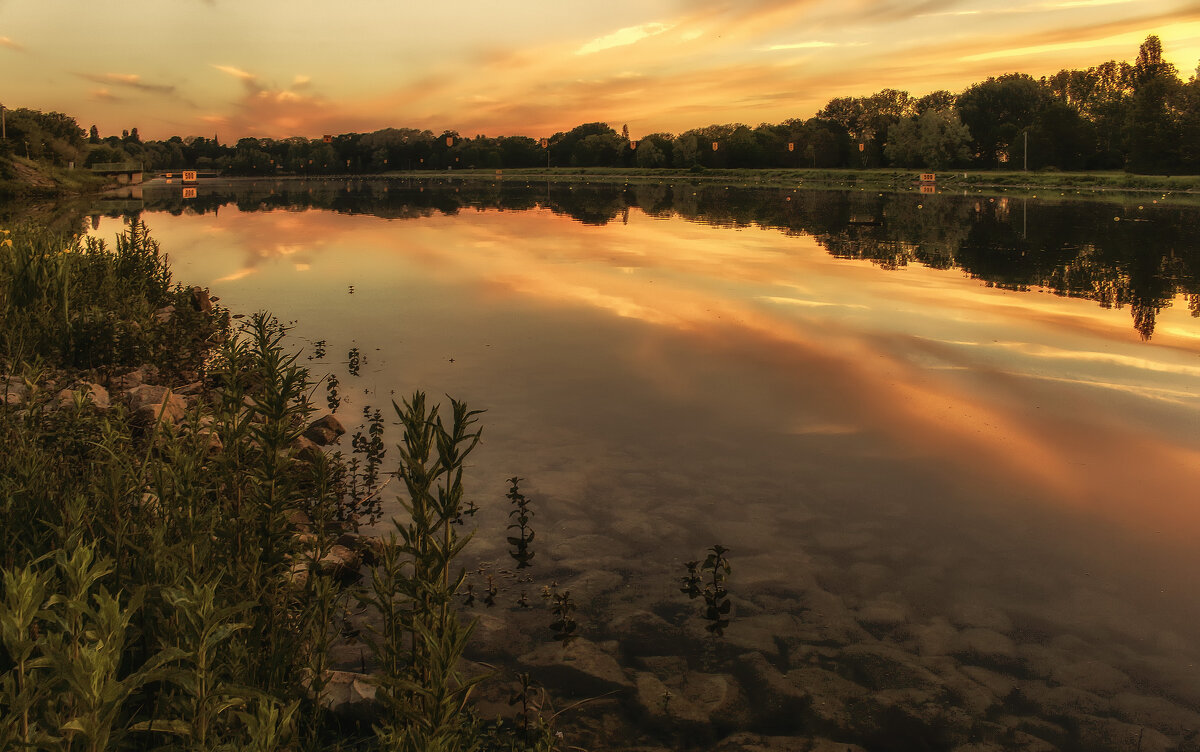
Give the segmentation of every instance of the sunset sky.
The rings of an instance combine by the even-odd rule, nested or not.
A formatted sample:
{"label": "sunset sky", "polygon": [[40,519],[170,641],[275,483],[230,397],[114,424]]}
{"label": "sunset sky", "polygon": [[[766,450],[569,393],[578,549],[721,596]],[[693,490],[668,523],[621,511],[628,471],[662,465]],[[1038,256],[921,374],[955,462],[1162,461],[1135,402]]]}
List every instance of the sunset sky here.
{"label": "sunset sky", "polygon": [[464,135],[548,135],[593,120],[629,126],[632,136],[733,122],[756,124],[812,115],[831,98],[899,87],[917,96],[941,88],[957,91],[990,75],[1021,71],[1037,76],[1114,59],[1132,61],[1147,34],[1161,37],[1166,58],[1190,79],[1200,59],[1200,0],[610,0],[604,3],[467,0],[451,4],[362,0],[354,2],[235,0],[130,0],[117,4],[56,0],[0,0],[0,95],[5,106],[62,111],[108,135],[136,126],[143,138],[218,134],[223,143],[247,136],[278,138],[373,130],[389,126],[455,130]]}

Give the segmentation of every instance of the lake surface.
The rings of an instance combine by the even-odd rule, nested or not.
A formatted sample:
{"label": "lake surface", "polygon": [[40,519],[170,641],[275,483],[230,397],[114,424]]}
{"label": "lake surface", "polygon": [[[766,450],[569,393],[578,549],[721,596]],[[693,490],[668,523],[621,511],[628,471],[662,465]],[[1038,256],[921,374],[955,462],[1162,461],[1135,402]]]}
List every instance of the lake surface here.
{"label": "lake surface", "polygon": [[[337,375],[343,400],[338,412],[353,434],[364,413],[420,389],[483,409],[484,440],[474,456],[467,483],[482,511],[468,557],[503,585],[494,610],[482,609],[481,634],[512,660],[550,636],[538,590],[552,581],[571,585],[583,635],[617,657],[640,687],[648,673],[669,687],[687,685],[685,670],[647,659],[669,649],[629,644],[630,619],[663,620],[683,644],[702,631],[701,607],[678,592],[683,563],[719,543],[729,548],[734,615],[722,651],[758,651],[795,684],[808,670],[837,675],[874,694],[899,690],[861,666],[864,649],[890,666],[933,673],[919,688],[929,696],[887,699],[931,728],[927,705],[963,710],[983,740],[1030,735],[1061,749],[1108,737],[1114,750],[1191,743],[1200,722],[1200,318],[1200,211],[1153,195],[1124,200],[793,190],[687,184],[607,185],[445,181],[288,181],[202,185],[194,199],[182,200],[178,186],[148,184],[137,198],[89,205],[93,233],[111,238],[126,212],[138,211],[171,259],[176,279],[207,286],[233,311],[269,310],[288,323],[306,358],[322,340],[328,355],[307,362],[315,376]],[[507,573],[505,479],[518,475],[536,513],[532,582]],[[687,655],[687,672],[722,675],[717,658]],[[522,590],[535,603],[531,612],[512,606]],[[362,359],[357,377],[346,370],[352,348]],[[848,728],[841,736],[863,743],[871,734]],[[744,693],[754,697],[754,678],[738,675]]]}

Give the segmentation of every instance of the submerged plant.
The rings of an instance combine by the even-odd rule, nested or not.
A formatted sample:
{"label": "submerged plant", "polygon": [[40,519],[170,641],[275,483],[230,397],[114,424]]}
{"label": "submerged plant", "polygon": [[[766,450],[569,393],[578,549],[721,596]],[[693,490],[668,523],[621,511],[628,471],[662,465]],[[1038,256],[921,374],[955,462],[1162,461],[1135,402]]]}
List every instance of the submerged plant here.
{"label": "submerged plant", "polygon": [[[693,599],[703,596],[705,603],[704,617],[708,621],[705,629],[715,636],[722,636],[730,621],[731,604],[725,582],[732,570],[726,554],[730,550],[718,544],[711,547],[704,561],[690,561],[685,563],[687,572],[681,579],[680,591]],[[703,578],[704,571],[708,573],[709,578],[706,583]]]}
{"label": "submerged plant", "polygon": [[524,479],[515,476],[508,479],[510,487],[506,495],[513,507],[509,513],[509,519],[513,521],[508,526],[509,530],[516,529],[517,534],[508,536],[506,541],[514,548],[510,551],[510,555],[516,561],[518,569],[530,567],[534,554],[531,547],[535,534],[528,522],[534,513],[529,506],[529,500],[519,491],[519,482]]}
{"label": "submerged plant", "polygon": [[577,628],[577,624],[573,617],[576,607],[569,590],[558,591],[557,582],[544,591],[543,596],[548,600],[554,619],[550,625],[555,640],[563,643],[564,647],[568,646],[578,637],[575,633]]}
{"label": "submerged plant", "polygon": [[335,374],[329,374],[326,379],[326,398],[328,407],[330,411],[336,412],[340,406],[341,402],[341,398],[339,392],[339,382]]}

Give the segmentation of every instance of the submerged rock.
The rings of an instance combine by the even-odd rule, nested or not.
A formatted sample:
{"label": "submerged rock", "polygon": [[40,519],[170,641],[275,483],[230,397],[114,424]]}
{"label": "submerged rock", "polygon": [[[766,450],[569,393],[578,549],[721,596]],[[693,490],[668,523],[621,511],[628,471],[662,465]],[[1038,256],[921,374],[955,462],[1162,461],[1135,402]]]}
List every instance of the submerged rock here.
{"label": "submerged rock", "polygon": [[635,610],[616,617],[609,625],[612,632],[617,635],[622,651],[629,656],[656,656],[676,654],[682,650],[683,646],[681,642],[682,634],[680,630],[652,612],[641,610]]}
{"label": "submerged rock", "polygon": [[361,563],[361,559],[358,553],[343,545],[335,544],[317,562],[318,573],[326,576],[343,577],[352,577],[357,573]]}
{"label": "submerged rock", "polygon": [[638,672],[635,677],[635,690],[633,699],[636,711],[650,725],[661,730],[680,731],[689,738],[711,736],[712,732],[708,713],[674,690],[670,689],[665,683],[653,674],[645,672]]}
{"label": "submerged rock", "polygon": [[810,699],[805,691],[794,684],[760,653],[755,652],[739,656],[733,668],[735,676],[740,682],[750,700],[750,709],[758,725],[773,730],[789,730],[798,729]]}
{"label": "submerged rock", "polygon": [[321,704],[336,715],[347,720],[370,721],[377,717],[380,707],[376,699],[376,687],[368,675],[345,671],[326,671],[325,676],[325,684],[322,688],[319,699]]}
{"label": "submerged rock", "polygon": [[626,677],[616,659],[588,640],[579,638],[567,647],[557,643],[543,645],[523,655],[518,659],[521,664],[536,670],[531,672],[547,686],[575,696],[597,695],[616,690],[623,691],[633,688],[632,682]]}
{"label": "submerged rock", "polygon": [[335,443],[346,431],[340,421],[332,414],[327,414],[309,425],[302,436],[318,446],[327,446]]}

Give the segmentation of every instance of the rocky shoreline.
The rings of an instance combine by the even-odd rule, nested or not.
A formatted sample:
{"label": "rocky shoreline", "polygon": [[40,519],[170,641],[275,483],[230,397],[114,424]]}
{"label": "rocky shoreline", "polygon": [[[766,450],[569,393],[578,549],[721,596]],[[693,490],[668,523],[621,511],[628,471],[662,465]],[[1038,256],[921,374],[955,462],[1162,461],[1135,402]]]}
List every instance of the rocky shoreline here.
{"label": "rocky shoreline", "polygon": [[[632,572],[575,571],[560,565],[553,574],[582,602],[599,602],[584,636],[565,647],[549,639],[546,608],[464,608],[464,617],[477,619],[467,673],[493,673],[475,695],[481,718],[516,717],[511,699],[520,693],[519,674],[526,673],[546,688],[545,717],[553,716],[566,744],[589,750],[706,750],[713,752],[796,750],[952,750],[963,752],[1084,750],[1164,752],[1199,749],[1200,714],[1178,682],[1172,691],[1154,684],[1159,667],[1144,661],[1143,674],[1133,674],[1097,659],[1093,647],[1067,636],[1030,635],[1002,610],[980,603],[966,603],[948,615],[919,620],[899,602],[882,600],[854,608],[811,576],[790,587],[770,586],[735,598],[734,618],[723,637],[713,638],[700,614],[685,601],[636,595],[656,591]],[[333,647],[334,672],[328,700],[344,717],[368,723],[373,714],[370,658],[353,638]],[[1192,673],[1181,665],[1177,677]]]}

